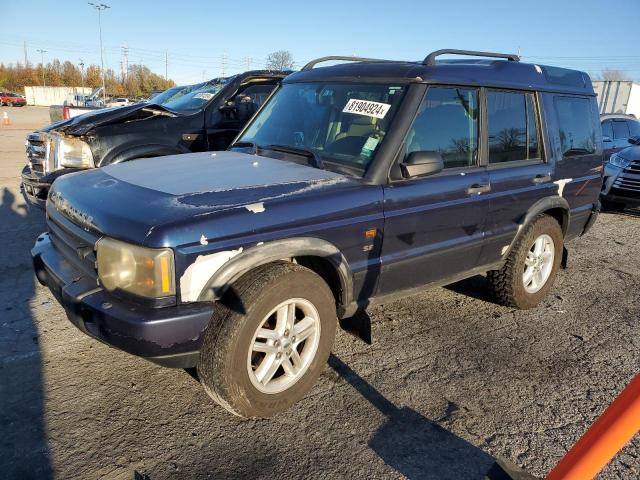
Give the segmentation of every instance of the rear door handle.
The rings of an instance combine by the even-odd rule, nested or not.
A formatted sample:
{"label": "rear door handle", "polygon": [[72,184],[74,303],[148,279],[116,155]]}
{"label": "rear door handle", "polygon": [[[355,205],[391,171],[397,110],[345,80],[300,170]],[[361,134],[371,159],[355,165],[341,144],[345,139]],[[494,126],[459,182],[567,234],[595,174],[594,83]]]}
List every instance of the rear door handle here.
{"label": "rear door handle", "polygon": [[490,184],[473,184],[466,190],[467,194],[471,195],[472,194],[477,194],[486,193],[491,191],[491,187]]}
{"label": "rear door handle", "polygon": [[540,174],[534,177],[532,181],[536,184],[542,183],[546,183],[551,181],[551,176],[547,174],[548,175],[544,175]]}

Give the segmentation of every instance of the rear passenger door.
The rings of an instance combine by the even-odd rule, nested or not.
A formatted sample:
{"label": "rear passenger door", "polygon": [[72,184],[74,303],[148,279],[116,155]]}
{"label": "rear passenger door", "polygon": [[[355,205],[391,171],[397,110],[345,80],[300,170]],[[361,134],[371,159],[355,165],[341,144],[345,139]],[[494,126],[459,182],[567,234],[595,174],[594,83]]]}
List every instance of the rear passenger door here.
{"label": "rear passenger door", "polygon": [[478,259],[482,248],[484,222],[489,207],[488,192],[490,188],[487,170],[479,164],[479,89],[429,86],[399,157],[400,162],[413,151],[439,152],[444,162],[444,170],[438,174],[395,181],[384,187],[384,212],[385,218],[384,237],[381,252],[381,272],[378,293],[382,295],[452,278],[477,266]]}
{"label": "rear passenger door", "polygon": [[532,92],[487,89],[485,98],[487,125],[486,132],[488,170],[491,186],[491,204],[486,225],[486,242],[481,257],[481,263],[486,264],[500,261],[514,237],[523,218],[532,205],[543,198],[557,194],[557,185],[552,184],[552,168],[545,160],[541,129],[539,101],[537,95]]}

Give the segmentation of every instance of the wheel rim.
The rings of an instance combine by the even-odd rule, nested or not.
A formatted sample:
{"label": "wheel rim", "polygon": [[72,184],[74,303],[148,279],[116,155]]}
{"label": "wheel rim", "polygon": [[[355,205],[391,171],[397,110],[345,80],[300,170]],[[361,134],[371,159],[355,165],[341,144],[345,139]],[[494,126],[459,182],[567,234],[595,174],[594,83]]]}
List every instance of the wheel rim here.
{"label": "wheel rim", "polygon": [[555,246],[552,238],[546,234],[542,234],[534,241],[525,258],[525,264],[522,278],[525,291],[529,293],[535,293],[542,289],[550,277],[554,264],[555,250]]}
{"label": "wheel rim", "polygon": [[321,328],[319,314],[313,304],[307,300],[298,298],[286,300],[274,308],[265,317],[254,334],[249,349],[247,361],[247,368],[250,379],[255,388],[264,393],[271,394],[279,393],[289,388],[305,375],[318,349]]}

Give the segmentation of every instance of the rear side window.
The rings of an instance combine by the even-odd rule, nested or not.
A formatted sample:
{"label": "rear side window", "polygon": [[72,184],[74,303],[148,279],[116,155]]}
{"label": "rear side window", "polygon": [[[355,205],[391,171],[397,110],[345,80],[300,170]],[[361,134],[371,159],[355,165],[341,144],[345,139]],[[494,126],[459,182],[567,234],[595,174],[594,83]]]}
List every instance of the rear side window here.
{"label": "rear side window", "polygon": [[432,151],[439,152],[443,159],[445,168],[451,168],[470,167],[475,165],[478,146],[478,95],[476,89],[430,87],[420,107],[419,112],[409,133],[406,140],[406,154],[416,151]]}
{"label": "rear side window", "polygon": [[595,153],[596,149],[596,133],[592,119],[592,111],[590,102],[587,98],[569,97],[556,97],[555,104],[559,127],[559,133],[562,153],[564,157],[576,156]]}
{"label": "rear side window", "polygon": [[493,164],[507,162],[537,159],[541,158],[539,147],[537,120],[537,116],[533,94],[521,92],[488,91],[487,96],[489,163]]}
{"label": "rear side window", "polygon": [[630,136],[640,136],[640,122],[636,121],[627,121],[630,133]]}
{"label": "rear side window", "polygon": [[613,130],[613,137],[615,140],[622,139],[626,140],[629,136],[629,128],[626,120],[612,122]]}
{"label": "rear side window", "polygon": [[608,120],[609,121],[606,121],[602,122],[602,129],[603,137],[608,137],[609,139],[613,139],[612,122]]}

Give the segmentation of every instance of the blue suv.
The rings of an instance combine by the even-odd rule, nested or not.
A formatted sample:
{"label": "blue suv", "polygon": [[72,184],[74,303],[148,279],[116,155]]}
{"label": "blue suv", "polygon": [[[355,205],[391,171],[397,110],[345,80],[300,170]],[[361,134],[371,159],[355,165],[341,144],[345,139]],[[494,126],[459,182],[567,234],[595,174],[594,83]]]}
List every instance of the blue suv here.
{"label": "blue suv", "polygon": [[[532,308],[548,295],[559,267],[567,262],[566,242],[585,233],[597,217],[602,179],[602,136],[594,93],[589,76],[579,71],[522,63],[516,55],[440,49],[417,63],[345,57],[323,57],[286,78],[242,131],[228,151],[196,153],[148,159],[60,177],[53,184],[46,204],[48,232],[39,237],[32,251],[37,278],[49,287],[77,328],[100,341],[168,367],[195,367],[206,392],[226,409],[244,417],[268,417],[288,407],[310,390],[328,359],[338,320],[371,306],[485,272],[498,300],[518,308]],[[319,62],[340,60],[342,64],[320,67]],[[456,60],[439,60],[442,55],[467,57]]]}

